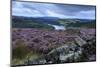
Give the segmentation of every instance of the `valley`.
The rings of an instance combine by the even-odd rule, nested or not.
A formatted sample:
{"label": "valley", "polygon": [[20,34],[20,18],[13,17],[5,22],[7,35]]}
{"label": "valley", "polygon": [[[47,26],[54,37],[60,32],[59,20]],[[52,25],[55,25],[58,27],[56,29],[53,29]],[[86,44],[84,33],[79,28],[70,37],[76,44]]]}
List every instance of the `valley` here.
{"label": "valley", "polygon": [[13,66],[28,65],[46,64],[66,63],[78,62],[82,62],[95,61],[96,59],[96,35],[95,20],[79,19],[62,19],[54,17],[45,17],[33,18],[25,17],[13,16],[12,23],[12,54],[13,58],[12,62]]}

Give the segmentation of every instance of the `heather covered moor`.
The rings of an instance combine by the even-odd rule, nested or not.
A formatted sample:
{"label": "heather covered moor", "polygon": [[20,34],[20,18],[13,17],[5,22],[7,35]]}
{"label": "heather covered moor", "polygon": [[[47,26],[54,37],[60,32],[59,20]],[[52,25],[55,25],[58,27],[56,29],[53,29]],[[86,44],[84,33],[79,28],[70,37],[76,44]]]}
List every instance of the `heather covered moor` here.
{"label": "heather covered moor", "polygon": [[12,65],[14,66],[27,65],[31,65],[50,64],[66,63],[83,62],[87,62],[96,61],[96,27],[95,10],[95,6],[77,5],[73,5],[57,4],[39,3],[23,2],[19,2],[13,1],[12,4],[12,35]]}

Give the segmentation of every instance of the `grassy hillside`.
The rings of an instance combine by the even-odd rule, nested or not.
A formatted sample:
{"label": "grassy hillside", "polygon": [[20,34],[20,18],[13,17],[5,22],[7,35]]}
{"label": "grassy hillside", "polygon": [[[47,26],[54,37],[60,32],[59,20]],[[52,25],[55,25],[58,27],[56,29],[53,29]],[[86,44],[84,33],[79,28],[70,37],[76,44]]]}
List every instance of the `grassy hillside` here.
{"label": "grassy hillside", "polygon": [[49,29],[55,29],[53,27],[46,24],[42,24],[31,22],[12,22],[12,27],[15,28],[41,28],[46,29],[44,28]]}
{"label": "grassy hillside", "polygon": [[90,28],[95,28],[96,26],[97,25],[93,22],[82,23],[78,22],[79,23],[72,23],[66,26],[67,27],[77,27]]}
{"label": "grassy hillside", "polygon": [[49,29],[53,29],[55,28],[45,23],[40,23],[36,21],[34,21],[30,19],[26,19],[14,17],[12,20],[12,27],[15,28],[36,28]]}
{"label": "grassy hillside", "polygon": [[94,20],[85,20],[73,19],[61,19],[60,18],[59,23],[67,27],[77,27],[90,28],[95,28],[96,26],[96,21]]}
{"label": "grassy hillside", "polygon": [[95,20],[81,19],[63,19],[52,17],[41,17],[37,18],[23,17],[14,16],[12,19],[12,27],[15,28],[38,28],[49,29],[53,29],[55,28],[47,24],[58,25],[63,25],[67,28],[68,27],[79,27],[82,28],[80,27],[85,28],[95,28],[96,26],[96,22],[95,24],[96,21]]}

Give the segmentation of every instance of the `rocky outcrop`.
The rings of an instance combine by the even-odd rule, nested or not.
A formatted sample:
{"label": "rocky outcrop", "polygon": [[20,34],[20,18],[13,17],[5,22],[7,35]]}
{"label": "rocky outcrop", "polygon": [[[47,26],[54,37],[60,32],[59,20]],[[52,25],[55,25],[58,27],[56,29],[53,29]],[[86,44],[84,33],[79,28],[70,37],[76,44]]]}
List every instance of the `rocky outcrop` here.
{"label": "rocky outcrop", "polygon": [[[49,59],[49,61],[52,61],[53,63],[63,63],[63,62],[76,62],[76,61],[80,61],[80,58],[82,54],[82,49],[80,48],[80,46],[76,45],[75,43],[66,44],[62,46],[52,50],[51,52],[48,53],[47,58],[49,58],[49,55],[50,57],[53,57]],[[47,60],[48,60],[48,59]]]}
{"label": "rocky outcrop", "polygon": [[[82,39],[78,39],[80,40],[76,39],[75,44],[74,42],[72,43],[65,44],[56,48],[52,50],[47,54],[42,57],[41,56],[41,60],[40,58],[35,60],[31,61],[32,64],[44,64],[59,63],[63,63],[68,62],[66,63],[77,62],[92,61],[96,60],[95,55],[96,57],[95,52],[96,51],[92,51],[92,49],[95,50],[95,46],[92,45],[95,43],[94,39],[91,43],[91,41],[87,42]],[[81,46],[80,44],[81,42]],[[82,45],[83,44],[85,45]]]}
{"label": "rocky outcrop", "polygon": [[24,44],[22,43],[25,42],[25,46],[32,51],[37,51],[34,53],[40,53],[42,54],[41,58],[40,55],[38,58],[34,59],[26,59],[24,63],[25,65],[34,64],[44,64],[61,63],[78,62],[95,61],[96,59],[96,45],[95,30],[91,30],[93,31],[90,33],[88,32],[92,31],[87,29],[83,30],[79,30],[81,31],[77,34],[73,35],[73,33],[71,34],[68,33],[68,30],[67,32],[65,31],[56,31],[52,30],[50,31],[46,30],[30,29],[23,29],[19,30],[14,30],[12,36],[13,34],[13,39],[12,37],[13,43],[12,42],[13,46],[13,50],[14,49],[18,46],[16,43],[18,41],[20,41],[20,44]]}

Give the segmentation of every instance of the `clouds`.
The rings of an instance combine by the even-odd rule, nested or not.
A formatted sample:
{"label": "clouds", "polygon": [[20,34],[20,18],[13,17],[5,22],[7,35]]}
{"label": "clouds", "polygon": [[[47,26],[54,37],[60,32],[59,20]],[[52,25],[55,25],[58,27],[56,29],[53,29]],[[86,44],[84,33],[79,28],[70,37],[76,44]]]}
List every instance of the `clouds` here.
{"label": "clouds", "polygon": [[70,5],[58,4],[54,4],[40,3],[25,2],[19,2],[13,1],[12,6],[12,15],[19,16],[35,17],[52,17],[67,18],[74,18],[89,19],[95,19],[95,7],[93,6],[89,6],[75,5]]}
{"label": "clouds", "polygon": [[94,19],[95,17],[95,11],[93,10],[90,10],[86,11],[81,11],[75,16],[79,16],[81,18],[87,17],[85,18],[89,19]]}

